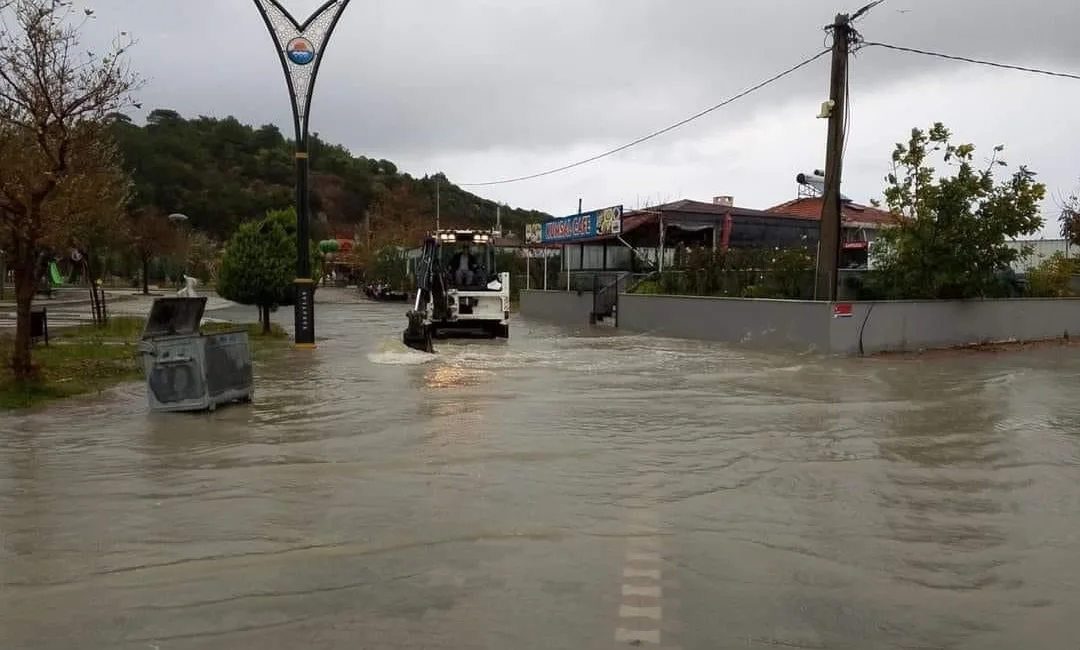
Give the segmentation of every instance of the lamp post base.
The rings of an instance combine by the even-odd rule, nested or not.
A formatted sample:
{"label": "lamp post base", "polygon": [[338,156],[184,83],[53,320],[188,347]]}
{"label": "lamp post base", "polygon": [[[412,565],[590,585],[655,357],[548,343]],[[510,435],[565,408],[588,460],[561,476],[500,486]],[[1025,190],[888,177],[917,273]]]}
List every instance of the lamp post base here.
{"label": "lamp post base", "polygon": [[297,278],[295,282],[296,292],[294,319],[295,332],[294,337],[294,348],[299,349],[315,349],[314,308],[314,284],[311,278]]}

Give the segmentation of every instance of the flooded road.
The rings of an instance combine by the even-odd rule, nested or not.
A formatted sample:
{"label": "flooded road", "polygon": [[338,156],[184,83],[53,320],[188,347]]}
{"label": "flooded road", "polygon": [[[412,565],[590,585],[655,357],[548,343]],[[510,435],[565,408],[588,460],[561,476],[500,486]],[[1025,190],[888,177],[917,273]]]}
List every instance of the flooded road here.
{"label": "flooded road", "polygon": [[738,351],[703,343],[583,333],[516,321],[510,343],[444,343],[433,358],[398,346],[403,307],[363,303],[318,305],[319,349],[258,366],[256,403],[202,416],[148,416],[142,385],[124,386],[106,398],[70,403],[44,413],[0,419],[0,649],[358,649],[827,648],[1074,649],[1080,625],[1080,351],[1060,349],[915,361],[843,360]]}

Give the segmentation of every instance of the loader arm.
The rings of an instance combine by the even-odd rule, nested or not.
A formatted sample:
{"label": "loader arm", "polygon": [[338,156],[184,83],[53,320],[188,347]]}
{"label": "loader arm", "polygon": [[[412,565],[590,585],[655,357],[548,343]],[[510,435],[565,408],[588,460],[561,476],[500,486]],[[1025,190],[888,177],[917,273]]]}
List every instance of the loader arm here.
{"label": "loader arm", "polygon": [[421,254],[416,266],[416,293],[411,311],[407,311],[408,325],[403,334],[403,342],[408,347],[426,352],[434,352],[430,325],[431,319],[446,310],[446,302],[445,281],[439,268],[438,243],[434,237],[427,237],[424,243]]}
{"label": "loader arm", "polygon": [[439,266],[439,250],[437,241],[433,238],[427,238],[425,242],[416,267],[416,284],[417,290],[413,307],[415,311],[426,311],[427,307],[431,305],[435,316],[439,318],[446,309],[446,281],[443,273]]}

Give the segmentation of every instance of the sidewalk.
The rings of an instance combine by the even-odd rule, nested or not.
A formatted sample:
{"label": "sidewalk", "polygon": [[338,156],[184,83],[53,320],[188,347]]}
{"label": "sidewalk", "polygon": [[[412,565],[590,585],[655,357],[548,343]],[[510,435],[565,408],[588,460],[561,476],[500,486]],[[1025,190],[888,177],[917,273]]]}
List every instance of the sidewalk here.
{"label": "sidewalk", "polygon": [[[59,298],[51,300],[46,298],[34,299],[34,309],[44,307],[47,311],[49,327],[54,328],[84,324],[93,321],[90,299],[87,291],[86,299],[82,300]],[[106,308],[109,316],[144,317],[148,315],[154,299],[163,295],[145,296],[141,294],[133,295],[132,291],[106,291]],[[14,302],[4,301],[0,303],[0,330],[6,330],[15,328],[16,313]],[[199,294],[207,297],[206,313],[233,307],[237,304],[224,299],[215,294]],[[165,295],[175,295],[175,292],[161,293]]]}

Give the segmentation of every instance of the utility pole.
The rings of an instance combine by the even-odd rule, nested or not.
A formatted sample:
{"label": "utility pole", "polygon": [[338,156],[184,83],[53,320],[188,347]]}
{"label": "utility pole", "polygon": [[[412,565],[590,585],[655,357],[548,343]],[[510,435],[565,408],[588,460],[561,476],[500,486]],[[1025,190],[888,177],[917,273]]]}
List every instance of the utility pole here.
{"label": "utility pole", "polygon": [[440,178],[436,176],[436,231],[440,230],[441,214],[440,180]]}
{"label": "utility pole", "polygon": [[830,89],[830,105],[827,141],[823,203],[820,225],[815,297],[819,300],[833,301],[837,299],[842,226],[841,215],[841,188],[847,88],[847,70],[852,30],[850,17],[846,14],[838,14],[831,28],[833,38]]}

